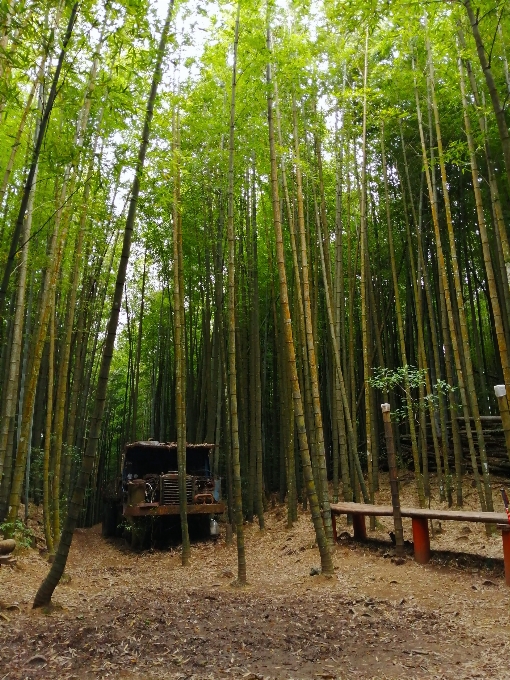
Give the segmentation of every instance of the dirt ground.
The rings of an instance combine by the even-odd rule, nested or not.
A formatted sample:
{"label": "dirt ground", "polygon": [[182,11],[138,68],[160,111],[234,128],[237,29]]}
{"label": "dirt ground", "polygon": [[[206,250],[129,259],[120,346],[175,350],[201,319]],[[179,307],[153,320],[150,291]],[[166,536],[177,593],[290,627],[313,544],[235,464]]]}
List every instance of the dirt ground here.
{"label": "dirt ground", "polygon": [[[479,678],[506,679],[510,677],[510,637],[508,633],[510,590],[504,585],[500,534],[488,538],[482,526],[449,522],[431,542],[435,557],[424,567],[413,562],[411,551],[403,564],[394,563],[388,534],[392,519],[383,518],[368,544],[358,544],[344,536],[334,550],[335,577],[309,574],[320,562],[308,513],[301,513],[297,525],[287,531],[283,507],[267,512],[267,529],[261,533],[256,526],[245,525],[249,586],[243,589],[235,587],[236,548],[225,544],[224,539],[192,545],[192,565],[182,568],[178,550],[130,553],[121,540],[103,540],[99,526],[76,532],[64,580],[54,593],[54,607],[45,611],[31,611],[33,596],[48,568],[45,556],[33,549],[20,554],[16,568],[0,568],[0,680],[111,678],[137,680],[242,678],[246,680],[264,679],[431,678]],[[411,481],[403,480],[402,505],[411,505],[414,501]],[[338,529],[352,532],[342,519]],[[495,510],[503,509],[495,494]],[[387,502],[385,491],[376,500]],[[411,539],[410,528],[406,524],[406,538]]]}

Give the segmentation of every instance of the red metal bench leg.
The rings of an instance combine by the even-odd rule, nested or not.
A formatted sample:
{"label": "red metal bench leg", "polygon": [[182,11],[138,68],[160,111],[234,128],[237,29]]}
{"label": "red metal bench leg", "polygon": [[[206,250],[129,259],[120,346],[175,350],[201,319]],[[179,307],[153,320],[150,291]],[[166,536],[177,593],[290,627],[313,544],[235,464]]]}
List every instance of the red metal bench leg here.
{"label": "red metal bench leg", "polygon": [[353,520],[354,538],[357,540],[366,540],[367,538],[365,516],[361,514],[353,514]]}
{"label": "red metal bench leg", "polygon": [[425,564],[429,562],[431,554],[430,549],[430,542],[428,524],[428,520],[425,518],[412,518],[412,525],[414,548],[414,555],[417,562],[421,564]]}
{"label": "red metal bench leg", "polygon": [[506,585],[510,587],[510,528],[502,528],[503,553],[504,557],[505,579]]}
{"label": "red metal bench leg", "polygon": [[337,541],[337,532],[336,519],[336,515],[333,513],[331,513],[332,529],[333,535],[333,539],[336,544]]}

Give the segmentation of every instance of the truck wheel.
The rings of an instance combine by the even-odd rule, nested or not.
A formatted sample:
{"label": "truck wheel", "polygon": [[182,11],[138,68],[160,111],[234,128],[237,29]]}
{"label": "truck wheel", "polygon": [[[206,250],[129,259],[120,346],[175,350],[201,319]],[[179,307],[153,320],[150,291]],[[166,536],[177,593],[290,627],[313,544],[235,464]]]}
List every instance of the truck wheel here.
{"label": "truck wheel", "polygon": [[116,535],[117,531],[118,509],[116,503],[106,501],[103,508],[102,531],[103,537],[112,537]]}
{"label": "truck wheel", "polygon": [[147,537],[147,524],[142,517],[141,521],[130,521],[129,530],[126,534],[126,539],[128,543],[133,550],[140,550],[144,548]]}
{"label": "truck wheel", "polygon": [[188,525],[191,539],[202,541],[207,540],[210,536],[210,521],[213,515],[207,514],[197,514],[188,517]]}

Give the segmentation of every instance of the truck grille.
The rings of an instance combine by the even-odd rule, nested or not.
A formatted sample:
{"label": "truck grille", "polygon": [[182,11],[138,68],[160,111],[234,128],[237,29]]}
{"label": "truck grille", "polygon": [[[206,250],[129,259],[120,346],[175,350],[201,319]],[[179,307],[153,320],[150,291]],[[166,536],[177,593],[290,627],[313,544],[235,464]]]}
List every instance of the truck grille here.
{"label": "truck grille", "polygon": [[[165,505],[174,505],[179,504],[179,482],[177,474],[163,475],[161,478],[161,502]],[[186,482],[186,494],[187,504],[192,503],[193,499],[193,478],[187,475]]]}

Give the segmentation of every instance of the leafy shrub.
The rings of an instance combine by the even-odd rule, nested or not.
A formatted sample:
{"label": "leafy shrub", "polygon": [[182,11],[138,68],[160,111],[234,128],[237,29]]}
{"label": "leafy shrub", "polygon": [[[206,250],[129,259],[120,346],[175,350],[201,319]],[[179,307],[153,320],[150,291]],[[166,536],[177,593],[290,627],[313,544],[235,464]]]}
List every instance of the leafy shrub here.
{"label": "leafy shrub", "polygon": [[5,522],[0,525],[0,532],[5,536],[13,537],[16,541],[18,548],[25,549],[32,547],[34,538],[34,534],[32,530],[23,523],[20,519],[17,519],[13,522]]}

